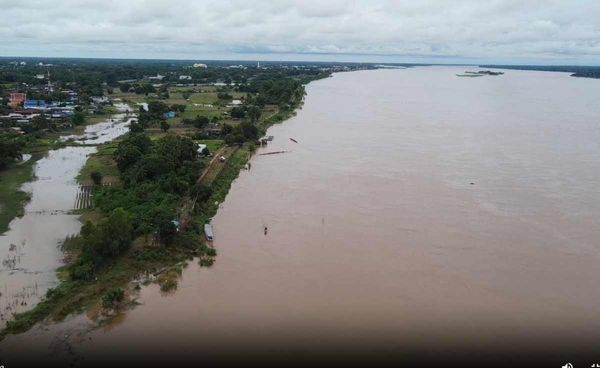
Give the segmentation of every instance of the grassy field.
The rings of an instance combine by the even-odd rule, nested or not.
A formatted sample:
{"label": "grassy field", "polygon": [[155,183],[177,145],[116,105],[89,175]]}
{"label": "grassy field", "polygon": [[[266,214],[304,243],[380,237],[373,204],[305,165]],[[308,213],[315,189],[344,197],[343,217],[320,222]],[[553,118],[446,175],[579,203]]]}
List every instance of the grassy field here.
{"label": "grassy field", "polygon": [[119,172],[116,163],[113,159],[113,154],[117,147],[117,143],[112,143],[112,144],[97,146],[98,151],[95,154],[91,155],[77,177],[77,181],[81,184],[85,185],[89,185],[93,184],[91,177],[91,172],[98,172],[102,174],[104,184],[110,183],[114,185],[119,182]]}
{"label": "grassy field", "polygon": [[197,140],[194,142],[201,144],[206,144],[209,151],[213,154],[219,150],[220,148],[224,146],[224,141],[220,139],[210,139],[206,140]]}
{"label": "grassy field", "polygon": [[[220,101],[217,96],[217,88],[213,86],[187,86],[185,87],[169,87],[169,99],[159,99],[153,95],[146,96],[140,94],[116,92],[111,95],[112,98],[119,98],[124,102],[130,102],[135,109],[137,103],[156,101],[160,101],[168,105],[172,105],[177,104],[182,105],[186,105],[186,111],[175,118],[167,120],[173,128],[180,128],[180,121],[185,118],[192,119],[198,116],[225,118],[225,122],[236,123],[228,120],[226,113],[231,109],[227,106],[227,101]],[[236,99],[241,99],[247,95],[242,92],[226,91]],[[189,93],[189,97],[185,99],[182,93]]]}

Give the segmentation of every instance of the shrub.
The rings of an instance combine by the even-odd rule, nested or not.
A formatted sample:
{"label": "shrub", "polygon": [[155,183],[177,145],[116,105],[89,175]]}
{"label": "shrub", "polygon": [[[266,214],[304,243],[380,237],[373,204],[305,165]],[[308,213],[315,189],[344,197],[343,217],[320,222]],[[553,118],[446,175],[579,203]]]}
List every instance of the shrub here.
{"label": "shrub", "polygon": [[119,288],[114,288],[109,291],[103,296],[102,301],[102,306],[106,309],[113,308],[124,299],[124,293],[123,289]]}
{"label": "shrub", "polygon": [[102,181],[103,177],[101,173],[97,171],[95,171],[91,173],[90,176],[94,184],[94,185],[98,185],[98,186],[102,184]]}
{"label": "shrub", "polygon": [[75,280],[88,281],[92,281],[94,278],[94,266],[91,261],[87,261],[80,259],[79,261],[70,267],[69,272],[71,279]]}

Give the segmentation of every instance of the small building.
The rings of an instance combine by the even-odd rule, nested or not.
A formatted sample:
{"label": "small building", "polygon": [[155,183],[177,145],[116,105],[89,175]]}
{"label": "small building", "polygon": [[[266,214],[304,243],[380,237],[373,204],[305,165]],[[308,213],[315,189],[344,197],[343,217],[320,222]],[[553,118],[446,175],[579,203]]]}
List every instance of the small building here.
{"label": "small building", "polygon": [[207,145],[205,144],[198,144],[197,143],[198,147],[197,151],[198,155],[203,155],[203,150],[207,148]]}
{"label": "small building", "polygon": [[192,80],[192,76],[186,75],[180,75],[179,78],[179,80]]}
{"label": "small building", "polygon": [[25,133],[22,129],[21,127],[13,127],[11,128],[16,134],[20,135],[24,135]]}
{"label": "small building", "polygon": [[44,100],[25,100],[23,104],[23,108],[25,109],[42,110],[46,110],[48,107],[47,102]]}
{"label": "small building", "polygon": [[192,67],[197,68],[207,68],[207,64],[200,63],[196,63],[192,65],[194,66]]}
{"label": "small building", "polygon": [[10,99],[9,106],[14,109],[18,108],[20,105],[26,101],[27,97],[26,93],[11,93],[10,95]]}
{"label": "small building", "polygon": [[212,241],[214,239],[213,228],[211,224],[205,224],[204,227],[204,232],[208,241]]}
{"label": "small building", "polygon": [[219,124],[211,123],[203,130],[209,135],[220,135],[222,132],[222,128]]}
{"label": "small building", "polygon": [[164,119],[169,119],[174,118],[176,117],[176,113],[174,111],[170,111],[163,114],[163,116]]}
{"label": "small building", "polygon": [[158,74],[155,76],[151,76],[147,77],[148,80],[161,81],[163,80],[165,76]]}
{"label": "small building", "polygon": [[110,101],[108,97],[104,96],[93,96],[95,97],[91,97],[92,102],[97,105],[109,104]]}

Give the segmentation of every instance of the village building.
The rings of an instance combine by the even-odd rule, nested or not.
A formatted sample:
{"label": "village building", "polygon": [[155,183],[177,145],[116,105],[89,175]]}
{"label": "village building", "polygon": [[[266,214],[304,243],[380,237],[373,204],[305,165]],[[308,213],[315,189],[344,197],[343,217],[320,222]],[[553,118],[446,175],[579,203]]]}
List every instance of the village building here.
{"label": "village building", "polygon": [[203,155],[203,150],[207,148],[207,145],[205,144],[197,144],[198,148],[197,151],[198,155]]}
{"label": "village building", "polygon": [[147,77],[148,80],[157,81],[161,81],[163,80],[165,76],[158,74],[155,76],[151,76]]}
{"label": "village building", "polygon": [[44,100],[25,100],[23,104],[23,108],[29,110],[45,110],[49,107],[48,106],[47,102]]}
{"label": "village building", "polygon": [[9,105],[11,108],[16,109],[19,107],[26,101],[27,97],[26,93],[16,93],[16,92],[10,94],[10,98]]}

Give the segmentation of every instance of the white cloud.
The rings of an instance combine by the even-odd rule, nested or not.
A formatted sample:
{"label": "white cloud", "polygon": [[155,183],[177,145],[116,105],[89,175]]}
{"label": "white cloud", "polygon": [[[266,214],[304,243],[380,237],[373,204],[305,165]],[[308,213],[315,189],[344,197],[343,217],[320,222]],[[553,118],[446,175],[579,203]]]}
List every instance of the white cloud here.
{"label": "white cloud", "polygon": [[545,61],[600,62],[600,1],[590,0],[453,0],[357,0],[353,1],[335,0],[253,0],[187,1],[177,0],[104,0],[0,1],[0,55],[97,56],[127,57],[198,58],[213,55],[240,56],[271,53],[299,55],[322,54],[353,55],[356,60],[372,55],[399,61],[415,58],[453,61],[474,58],[491,60],[519,60],[528,59]]}

